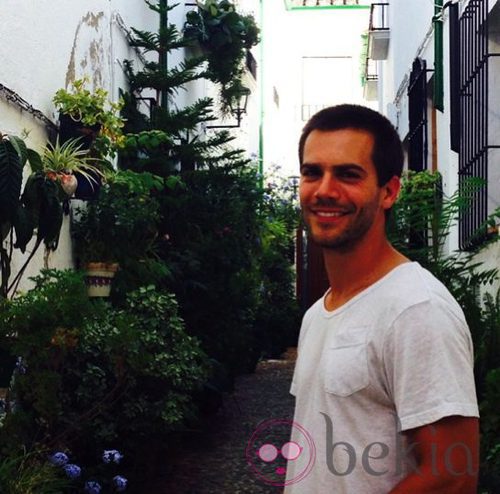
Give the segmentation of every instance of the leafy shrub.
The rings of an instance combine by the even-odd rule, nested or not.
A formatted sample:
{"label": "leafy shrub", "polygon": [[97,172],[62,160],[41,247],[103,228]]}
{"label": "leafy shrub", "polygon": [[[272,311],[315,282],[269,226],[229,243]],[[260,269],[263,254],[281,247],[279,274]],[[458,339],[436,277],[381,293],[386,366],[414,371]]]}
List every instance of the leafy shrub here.
{"label": "leafy shrub", "polygon": [[244,169],[233,170],[221,167],[213,170],[199,170],[191,174],[184,175],[185,189],[176,191],[169,196],[164,208],[166,230],[170,239],[167,262],[173,271],[175,281],[170,288],[176,293],[189,332],[199,338],[208,355],[225,364],[232,373],[243,372],[253,369],[260,355],[259,343],[256,339],[254,322],[259,304],[260,276],[258,263],[261,252],[261,239],[262,218],[259,214],[262,198],[255,172]]}
{"label": "leafy shrub", "polygon": [[196,340],[185,334],[182,321],[177,314],[177,304],[172,294],[159,293],[151,286],[142,288],[128,295],[126,309],[113,310],[105,303],[86,323],[73,364],[69,366],[68,379],[74,386],[74,392],[69,396],[65,406],[73,413],[63,418],[70,429],[81,416],[93,409],[96,420],[89,424],[100,444],[109,444],[118,439],[125,445],[131,438],[135,442],[140,438],[168,431],[180,425],[185,418],[195,412],[191,409],[190,394],[206,376],[204,357]]}
{"label": "leafy shrub", "polygon": [[138,259],[154,256],[154,242],[157,236],[159,214],[158,203],[150,194],[151,190],[163,188],[163,180],[148,173],[135,173],[131,171],[123,171],[110,176],[108,183],[101,188],[98,199],[89,202],[86,208],[80,208],[72,226],[75,252],[78,260],[83,263],[100,261],[119,262],[127,264],[127,260]]}
{"label": "leafy shrub", "polygon": [[269,357],[278,358],[287,346],[296,345],[300,323],[300,313],[294,290],[295,273],[293,268],[295,236],[298,225],[299,214],[294,191],[287,180],[279,176],[275,169],[266,180],[266,186],[264,190],[263,213],[264,222],[261,235],[262,245],[262,253],[259,261],[261,277],[261,290],[260,305],[255,325],[263,354]]}
{"label": "leafy shrub", "polygon": [[44,451],[29,451],[15,449],[0,459],[0,493],[5,494],[60,494],[66,491],[69,485],[69,481],[47,461]]}
{"label": "leafy shrub", "polygon": [[67,446],[84,461],[92,458],[94,452],[119,440],[131,457],[140,454],[142,446],[183,424],[186,418],[195,414],[190,396],[206,378],[206,361],[197,341],[185,334],[182,321],[177,314],[177,303],[171,294],[158,292],[152,287],[143,287],[129,295],[126,309],[115,309],[107,302],[89,302],[81,274],[49,270],[35,279],[36,288],[4,306],[0,319],[1,333],[12,354],[22,356],[22,368],[16,372],[10,400],[10,411],[5,417],[0,444],[7,451],[12,445],[31,444],[41,440],[44,444]]}
{"label": "leafy shrub", "polygon": [[499,492],[500,486],[500,418],[498,415],[498,405],[500,402],[500,367],[489,370],[486,376],[484,399],[480,404],[481,422],[481,457],[480,478],[481,492],[485,492],[493,494]]}

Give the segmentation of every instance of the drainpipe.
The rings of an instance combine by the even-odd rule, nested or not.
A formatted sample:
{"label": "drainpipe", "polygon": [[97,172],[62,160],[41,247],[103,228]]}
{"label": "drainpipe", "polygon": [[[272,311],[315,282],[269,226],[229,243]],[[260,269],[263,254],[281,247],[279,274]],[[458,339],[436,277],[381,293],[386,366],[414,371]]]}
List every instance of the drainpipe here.
{"label": "drainpipe", "polygon": [[[168,0],[160,0],[160,30],[167,28],[168,24],[168,14],[167,10],[168,4]],[[159,64],[160,70],[168,70],[168,52],[165,48],[159,52]],[[168,110],[168,95],[167,91],[163,89],[160,94],[161,107],[162,107]]]}
{"label": "drainpipe", "polygon": [[443,78],[443,4],[443,0],[434,0],[435,7],[433,20],[434,28],[434,88],[433,86],[434,94],[434,108],[442,112],[444,111],[444,101]]}
{"label": "drainpipe", "polygon": [[258,172],[260,176],[259,183],[261,188],[263,188],[263,184],[264,178],[263,179],[264,167],[264,118],[265,114],[264,109],[264,5],[263,0],[259,0],[260,12],[260,42],[259,46],[260,84],[260,104],[259,139],[259,151]]}

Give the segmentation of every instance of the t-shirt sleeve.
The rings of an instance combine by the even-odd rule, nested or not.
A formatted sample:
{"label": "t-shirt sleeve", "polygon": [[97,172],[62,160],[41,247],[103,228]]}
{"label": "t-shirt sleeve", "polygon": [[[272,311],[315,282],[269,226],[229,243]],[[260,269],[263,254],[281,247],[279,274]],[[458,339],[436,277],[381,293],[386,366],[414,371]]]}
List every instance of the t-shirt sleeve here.
{"label": "t-shirt sleeve", "polygon": [[465,322],[440,301],[428,300],[408,308],[396,319],[387,332],[384,339],[383,354],[384,369],[388,390],[392,396],[402,431],[433,423],[445,417],[455,415],[474,417],[479,417],[473,371],[473,348],[469,330]]}

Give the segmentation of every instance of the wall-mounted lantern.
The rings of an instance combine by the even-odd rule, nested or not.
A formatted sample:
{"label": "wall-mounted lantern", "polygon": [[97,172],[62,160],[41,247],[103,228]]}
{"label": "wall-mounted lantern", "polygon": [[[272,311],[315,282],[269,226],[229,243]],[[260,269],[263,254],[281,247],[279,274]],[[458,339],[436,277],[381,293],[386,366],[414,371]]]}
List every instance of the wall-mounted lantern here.
{"label": "wall-mounted lantern", "polygon": [[207,129],[222,128],[239,128],[241,124],[242,115],[246,113],[247,109],[248,100],[251,90],[243,86],[239,86],[241,87],[235,92],[234,99],[234,103],[230,104],[230,114],[236,118],[236,124],[228,125],[220,125],[206,126]]}

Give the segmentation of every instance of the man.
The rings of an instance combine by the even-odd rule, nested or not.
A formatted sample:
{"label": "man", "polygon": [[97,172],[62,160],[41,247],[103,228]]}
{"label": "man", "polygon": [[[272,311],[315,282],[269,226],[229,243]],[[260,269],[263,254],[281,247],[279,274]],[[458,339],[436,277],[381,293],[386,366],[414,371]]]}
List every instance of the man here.
{"label": "man", "polygon": [[462,310],[444,286],[417,263],[411,262],[391,246],[385,234],[386,218],[399,193],[403,159],[401,143],[395,130],[387,119],[373,110],[355,105],[341,105],[319,111],[305,126],[299,143],[301,208],[310,238],[322,247],[330,286],[325,296],[310,308],[304,317],[299,340],[298,356],[291,391],[296,397],[295,424],[292,441],[305,448],[296,432],[300,428],[309,432],[316,449],[314,465],[303,457],[288,461],[285,493],[290,494],[422,494],[426,493],[469,494],[476,492],[478,457],[478,410],[474,388],[472,343]]}

